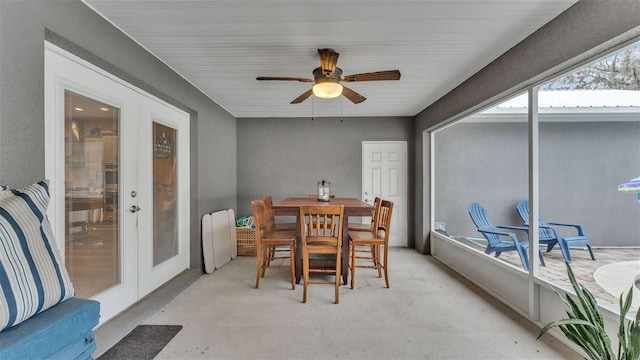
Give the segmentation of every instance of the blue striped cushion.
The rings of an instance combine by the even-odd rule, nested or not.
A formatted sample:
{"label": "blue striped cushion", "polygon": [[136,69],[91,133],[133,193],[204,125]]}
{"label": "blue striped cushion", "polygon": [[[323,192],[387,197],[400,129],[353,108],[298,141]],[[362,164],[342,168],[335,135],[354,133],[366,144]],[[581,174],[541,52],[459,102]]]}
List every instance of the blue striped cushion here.
{"label": "blue striped cushion", "polygon": [[0,190],[0,331],[9,328],[54,305],[73,296],[74,290],[67,272],[60,259],[46,211],[49,202],[48,181],[42,181],[20,190]]}

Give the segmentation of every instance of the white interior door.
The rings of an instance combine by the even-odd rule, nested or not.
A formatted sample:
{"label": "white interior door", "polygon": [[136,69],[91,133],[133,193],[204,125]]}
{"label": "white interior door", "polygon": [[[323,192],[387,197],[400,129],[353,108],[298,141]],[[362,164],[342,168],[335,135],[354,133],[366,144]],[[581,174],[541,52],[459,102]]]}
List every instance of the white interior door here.
{"label": "white interior door", "polygon": [[373,204],[375,197],[379,197],[394,202],[389,246],[404,247],[408,246],[407,231],[407,143],[403,141],[364,141],[362,145],[362,197],[363,201]]}
{"label": "white interior door", "polygon": [[45,53],[45,176],[50,179],[51,199],[49,214],[60,251],[78,296],[98,300],[101,304],[101,323],[111,318],[189,266],[189,157],[188,114],[162,102],[63,50],[47,43]]}

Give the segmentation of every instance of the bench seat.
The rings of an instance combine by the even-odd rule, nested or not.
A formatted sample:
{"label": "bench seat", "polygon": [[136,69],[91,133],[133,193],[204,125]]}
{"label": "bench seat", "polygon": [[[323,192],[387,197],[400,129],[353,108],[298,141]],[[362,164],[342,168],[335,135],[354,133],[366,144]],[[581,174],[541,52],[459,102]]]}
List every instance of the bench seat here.
{"label": "bench seat", "polygon": [[32,317],[27,320],[0,333],[0,359],[4,360],[17,359],[90,359],[96,347],[93,329],[99,322],[99,313],[100,305],[97,301],[73,297],[54,306]]}

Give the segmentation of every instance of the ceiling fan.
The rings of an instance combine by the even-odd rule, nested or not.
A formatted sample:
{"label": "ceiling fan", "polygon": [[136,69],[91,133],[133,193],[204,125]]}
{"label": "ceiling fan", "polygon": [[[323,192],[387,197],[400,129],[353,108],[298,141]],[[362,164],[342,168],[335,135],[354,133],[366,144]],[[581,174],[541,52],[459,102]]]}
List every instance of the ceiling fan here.
{"label": "ceiling fan", "polygon": [[399,80],[401,76],[399,70],[393,70],[363,73],[346,76],[342,77],[342,69],[336,67],[339,54],[335,50],[328,48],[318,50],[321,66],[313,70],[314,79],[287,77],[257,77],[256,80],[277,80],[307,82],[314,82],[313,87],[292,101],[291,104],[297,104],[302,102],[313,94],[318,97],[323,98],[334,98],[343,95],[355,104],[363,102],[366,98],[341,84],[343,82],[371,81],[390,80]]}

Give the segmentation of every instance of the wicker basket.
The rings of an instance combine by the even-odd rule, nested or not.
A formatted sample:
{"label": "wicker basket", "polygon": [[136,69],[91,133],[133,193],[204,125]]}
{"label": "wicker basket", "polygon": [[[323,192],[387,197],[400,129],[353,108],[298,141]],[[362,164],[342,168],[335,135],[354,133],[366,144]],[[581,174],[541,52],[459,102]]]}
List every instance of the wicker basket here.
{"label": "wicker basket", "polygon": [[237,250],[237,255],[242,256],[256,256],[255,229],[249,228],[236,228]]}

